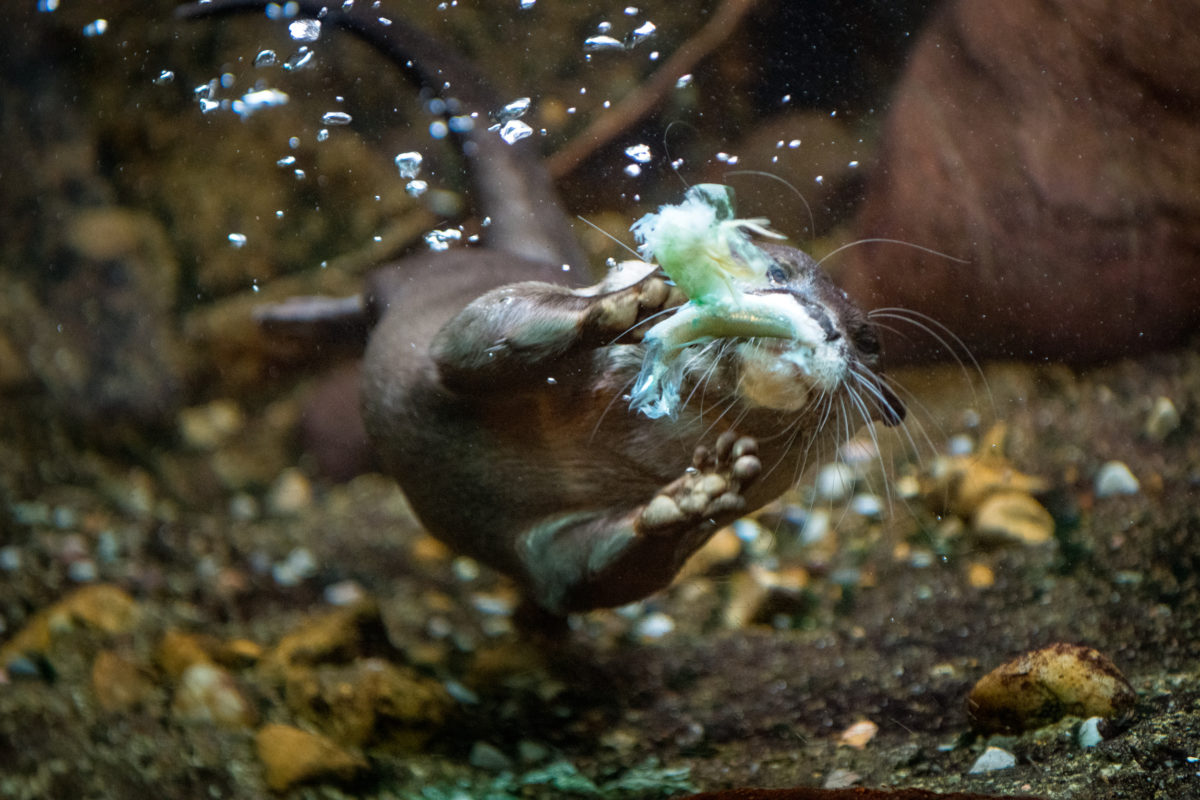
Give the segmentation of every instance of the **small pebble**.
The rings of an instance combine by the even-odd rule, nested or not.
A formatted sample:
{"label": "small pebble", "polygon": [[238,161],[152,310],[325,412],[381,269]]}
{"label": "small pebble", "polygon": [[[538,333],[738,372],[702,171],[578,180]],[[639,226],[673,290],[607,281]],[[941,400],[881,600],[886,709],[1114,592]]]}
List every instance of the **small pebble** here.
{"label": "small pebble", "polygon": [[245,423],[244,416],[239,406],[233,400],[221,399],[203,406],[188,408],[180,412],[178,422],[181,435],[185,443],[193,449],[205,451],[214,450],[242,430]]}
{"label": "small pebble", "polygon": [[1086,749],[1094,747],[1103,741],[1103,737],[1099,730],[1099,726],[1103,719],[1097,716],[1086,718],[1080,725],[1077,734],[1077,742],[1081,748]]}
{"label": "small pebble", "polygon": [[1095,477],[1094,486],[1095,493],[1098,498],[1110,497],[1117,495],[1136,495],[1140,489],[1139,481],[1122,461],[1113,460],[1106,463],[1098,471]]}
{"label": "small pebble", "polygon": [[272,567],[272,577],[279,586],[288,587],[295,586],[312,577],[317,573],[318,566],[316,560],[311,551],[304,547],[299,547],[292,550],[285,559]]}
{"label": "small pebble", "polygon": [[826,777],[822,785],[824,789],[847,789],[854,786],[862,780],[861,775],[845,768],[834,768]]}
{"label": "small pebble", "polygon": [[353,580],[345,580],[330,585],[325,588],[323,595],[326,602],[334,606],[349,606],[367,599],[366,590],[357,582]]}
{"label": "small pebble", "polygon": [[977,774],[1006,769],[1014,767],[1016,763],[1016,758],[1012,753],[997,747],[989,746],[976,760],[969,770],[969,774]]}
{"label": "small pebble", "polygon": [[653,612],[639,620],[634,631],[635,636],[641,640],[652,640],[661,638],[674,630],[675,626],[674,620],[666,614],[661,612]]}
{"label": "small pebble", "polygon": [[290,468],[283,471],[277,478],[271,488],[266,500],[267,509],[276,516],[296,516],[310,507],[313,502],[313,493],[311,482],[299,469]]}
{"label": "small pebble", "polygon": [[849,498],[853,491],[856,480],[856,475],[854,469],[845,463],[838,462],[824,465],[819,471],[814,481],[814,488],[818,497],[824,500],[835,503],[842,502]]}
{"label": "small pebble", "polygon": [[483,741],[476,741],[471,748],[468,761],[472,766],[490,772],[499,772],[510,770],[513,765],[513,761],[495,746]]}
{"label": "small pebble", "polygon": [[884,508],[883,502],[878,496],[871,494],[864,494],[860,493],[855,495],[850,502],[850,507],[853,512],[861,516],[871,519],[878,519],[882,517]]}
{"label": "small pebble", "polygon": [[878,734],[879,726],[870,720],[862,720],[851,725],[840,734],[838,744],[861,750]]}
{"label": "small pebble", "polygon": [[213,723],[226,728],[252,728],[258,716],[253,707],[239,689],[232,675],[221,667],[206,663],[196,663],[184,670],[176,689],[172,704],[172,713],[175,719],[186,722]]}
{"label": "small pebble", "polygon": [[1157,443],[1161,443],[1180,426],[1181,418],[1173,402],[1165,396],[1160,396],[1155,401],[1145,422],[1143,430],[1148,439]]}

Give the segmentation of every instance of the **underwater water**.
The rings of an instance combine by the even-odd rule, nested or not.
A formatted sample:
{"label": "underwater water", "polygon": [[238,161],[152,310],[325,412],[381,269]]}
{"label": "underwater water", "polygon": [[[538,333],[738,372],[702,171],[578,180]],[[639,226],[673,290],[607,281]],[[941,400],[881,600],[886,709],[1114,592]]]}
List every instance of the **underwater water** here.
{"label": "underwater water", "polygon": [[[417,93],[390,62],[332,24],[273,10],[185,22],[170,3],[29,0],[9,9],[0,60],[0,738],[0,797],[666,798],[745,787],[908,790],[1075,798],[1186,797],[1200,793],[1200,437],[1200,357],[1196,352],[1200,35],[1190,4],[1162,4],[1131,20],[1101,4],[870,3],[841,11],[780,2],[381,2],[382,26],[413,24],[477,64],[501,95],[485,121]],[[831,444],[797,448],[766,470],[795,476],[797,487],[715,534],[668,588],[620,608],[573,614],[556,626],[526,611],[519,588],[484,559],[461,555],[431,535],[372,455],[359,419],[356,366],[366,335],[360,321],[321,327],[260,324],[256,309],[298,296],[354,297],[377,265],[414,254],[457,253],[494,234],[453,143],[479,125],[505,144],[542,153],[587,264],[571,264],[562,281],[589,284],[638,245],[629,227],[702,182],[732,185],[741,217],[766,219],[876,315],[888,384],[909,413],[894,429],[839,415]],[[428,461],[468,457],[451,441]],[[681,75],[660,72],[677,57],[690,59]]]}

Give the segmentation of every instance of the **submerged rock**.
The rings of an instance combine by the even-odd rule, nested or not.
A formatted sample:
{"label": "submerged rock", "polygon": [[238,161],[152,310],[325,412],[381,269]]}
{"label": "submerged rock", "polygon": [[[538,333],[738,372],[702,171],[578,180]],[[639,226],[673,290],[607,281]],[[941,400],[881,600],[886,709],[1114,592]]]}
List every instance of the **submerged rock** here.
{"label": "submerged rock", "polygon": [[998,667],[980,680],[967,697],[967,711],[974,728],[984,733],[1017,733],[1042,727],[1067,716],[1112,718],[1129,713],[1136,701],[1136,693],[1125,677],[1109,659],[1094,649],[1074,644],[1059,643],[1023,655]]}

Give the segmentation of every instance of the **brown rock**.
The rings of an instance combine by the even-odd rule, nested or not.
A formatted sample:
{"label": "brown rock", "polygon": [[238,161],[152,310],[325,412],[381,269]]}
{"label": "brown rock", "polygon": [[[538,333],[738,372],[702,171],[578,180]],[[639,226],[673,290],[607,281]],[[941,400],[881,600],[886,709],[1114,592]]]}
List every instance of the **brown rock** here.
{"label": "brown rock", "polygon": [[285,680],[286,703],[293,712],[318,726],[338,742],[355,745],[385,741],[409,749],[419,747],[433,730],[441,726],[452,704],[450,697],[438,682],[420,676],[410,670],[379,659],[362,659],[347,665],[325,665],[316,668],[294,667],[289,671]]}
{"label": "brown rock", "polygon": [[209,663],[213,661],[211,654],[217,645],[216,640],[211,637],[171,629],[164,634],[157,649],[156,659],[160,667],[173,679],[178,680],[190,666],[200,663]]}
{"label": "brown rock", "polygon": [[368,600],[307,619],[297,629],[283,637],[280,641],[263,659],[261,667],[267,674],[282,677],[294,666],[316,665],[325,662],[345,663],[359,657],[392,653],[377,603]]}
{"label": "brown rock", "polygon": [[[943,5],[921,36],[893,100],[878,169],[872,174],[856,228],[858,237],[897,239],[950,254],[959,262],[900,246],[867,243],[846,252],[844,287],[867,307],[899,306],[929,315],[961,337],[976,356],[1094,361],[1179,343],[1197,329],[1200,281],[1194,266],[1200,257],[1200,199],[1193,177],[1200,168],[1200,5],[1156,2],[1131,15],[1124,5],[1103,0],[1015,0],[998,5],[960,0]],[[925,358],[937,349],[925,336],[895,337],[885,342],[890,358]]]}
{"label": "brown rock", "polygon": [[1053,517],[1037,500],[1027,494],[1014,491],[1003,491],[988,496],[977,508],[972,518],[971,528],[975,536],[981,539],[1005,542],[1015,542],[1030,545],[1044,544],[1052,539],[1055,528]]}
{"label": "brown rock", "polygon": [[107,584],[94,584],[77,589],[52,606],[36,614],[29,623],[0,648],[0,668],[16,657],[26,654],[45,654],[49,649],[53,638],[57,635],[69,631],[79,624],[110,634],[127,631],[136,623],[137,607],[132,597],[117,587]]}
{"label": "brown rock", "polygon": [[106,649],[97,654],[92,666],[92,686],[100,706],[107,711],[123,711],[139,706],[148,700],[155,688],[154,683],[147,670],[133,660],[113,650]]}
{"label": "brown rock", "polygon": [[1023,655],[998,667],[979,681],[967,697],[967,712],[975,729],[987,733],[1016,733],[1045,726],[1065,716],[1112,718],[1128,714],[1136,701],[1136,693],[1123,675],[1110,660],[1094,649],[1078,645],[1059,643]]}
{"label": "brown rock", "polygon": [[258,731],[255,741],[258,756],[264,767],[266,782],[273,791],[282,792],[298,784],[331,780],[348,781],[367,769],[368,764],[362,757],[344,750],[326,737],[281,724],[266,724]]}

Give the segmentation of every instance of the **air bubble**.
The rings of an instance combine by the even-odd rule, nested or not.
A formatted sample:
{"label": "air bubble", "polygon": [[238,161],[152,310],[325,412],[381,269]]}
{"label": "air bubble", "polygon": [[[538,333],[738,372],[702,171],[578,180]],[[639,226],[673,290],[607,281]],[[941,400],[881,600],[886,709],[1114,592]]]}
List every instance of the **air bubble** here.
{"label": "air bubble", "polygon": [[157,78],[155,78],[153,82],[157,85],[163,85],[168,84],[174,81],[175,75],[171,70],[162,70]]}
{"label": "air bubble", "polygon": [[647,21],[631,32],[629,46],[634,47],[640,44],[656,33],[657,28],[652,22]]}
{"label": "air bubble", "polygon": [[37,5],[37,11],[46,13],[55,11],[59,6],[59,0],[38,0]]}
{"label": "air bubble", "polygon": [[323,128],[318,131],[316,138],[317,142],[324,142],[328,140],[330,134],[328,128]]}
{"label": "air bubble", "polygon": [[682,89],[691,85],[693,81],[694,77],[691,73],[680,76],[677,80],[675,85],[677,89]]}
{"label": "air bubble", "polygon": [[284,168],[293,166],[296,162],[296,158],[293,156],[287,156],[278,160],[275,164],[279,167]]}
{"label": "air bubble", "polygon": [[497,115],[497,121],[503,123],[523,117],[530,107],[531,103],[531,98],[527,97],[522,97],[507,104],[501,109]]}
{"label": "air bubble", "polygon": [[278,61],[277,53],[274,50],[266,49],[259,52],[254,59],[254,66],[261,68],[275,66]]}
{"label": "air bubble", "polygon": [[423,237],[428,247],[435,252],[440,252],[448,250],[451,246],[461,240],[462,236],[462,232],[458,229],[451,228],[431,231]]}
{"label": "air bubble", "polygon": [[349,113],[338,111],[331,111],[324,114],[321,119],[322,124],[332,126],[342,126],[350,124],[352,117]]}
{"label": "air bubble", "polygon": [[640,176],[642,170],[639,164],[630,164],[623,169],[624,173],[630,177],[636,177]]}
{"label": "air bubble", "polygon": [[533,132],[532,128],[525,123],[519,120],[510,120],[502,125],[499,132],[500,137],[508,144],[513,144],[522,139],[529,137]]}
{"label": "air bubble", "polygon": [[240,249],[246,244],[247,238],[245,234],[233,232],[235,233],[229,233],[227,238],[231,246],[236,249]]}
{"label": "air bubble", "polygon": [[586,38],[584,42],[584,52],[593,52],[611,50],[621,50],[625,49],[624,43],[610,36],[604,35],[597,35]]}
{"label": "air bubble", "polygon": [[394,159],[394,163],[398,170],[401,178],[409,179],[416,178],[420,172],[423,159],[421,153],[413,151],[397,154]]}
{"label": "air bubble", "polygon": [[536,5],[536,0],[519,0],[519,8],[522,10],[527,10],[532,8]]}
{"label": "air bubble", "polygon": [[650,147],[645,144],[637,144],[626,148],[624,152],[627,157],[640,164],[648,163],[652,158],[652,153]]}
{"label": "air bubble", "polygon": [[289,23],[288,29],[290,37],[295,41],[308,42],[315,42],[320,38],[321,30],[321,22],[318,20],[307,19],[305,20],[297,20]]}
{"label": "air bubble", "polygon": [[405,189],[407,194],[415,198],[422,196],[428,189],[428,185],[426,181],[418,179],[414,179],[407,183]]}
{"label": "air bubble", "polygon": [[106,19],[101,18],[93,21],[83,28],[83,36],[92,37],[102,35],[107,31],[108,24]]}

